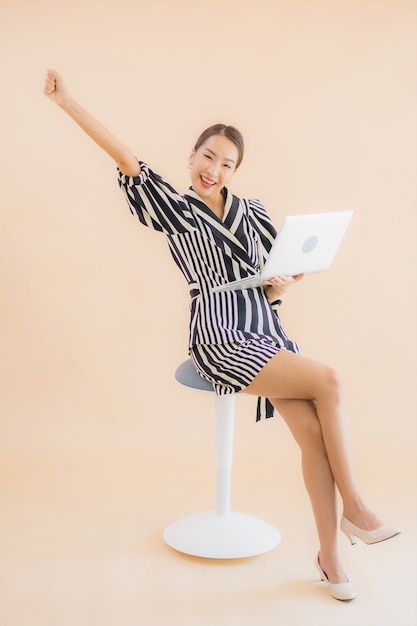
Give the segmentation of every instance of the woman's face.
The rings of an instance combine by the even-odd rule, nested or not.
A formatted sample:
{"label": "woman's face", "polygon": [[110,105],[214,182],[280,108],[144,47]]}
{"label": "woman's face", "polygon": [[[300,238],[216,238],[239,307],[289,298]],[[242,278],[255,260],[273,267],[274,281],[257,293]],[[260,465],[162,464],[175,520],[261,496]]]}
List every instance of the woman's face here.
{"label": "woman's face", "polygon": [[206,140],[197,150],[193,149],[190,158],[190,172],[193,190],[204,200],[219,200],[221,189],[227,185],[236,170],[236,165],[238,158],[238,150],[234,143],[223,135],[213,135]]}

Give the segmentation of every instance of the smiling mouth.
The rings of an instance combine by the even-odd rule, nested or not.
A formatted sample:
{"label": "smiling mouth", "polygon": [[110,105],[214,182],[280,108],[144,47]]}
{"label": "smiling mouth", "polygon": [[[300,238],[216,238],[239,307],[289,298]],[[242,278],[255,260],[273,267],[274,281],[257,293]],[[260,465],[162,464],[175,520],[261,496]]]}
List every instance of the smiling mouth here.
{"label": "smiling mouth", "polygon": [[208,188],[206,189],[213,187],[216,183],[207,179],[200,175],[200,181],[203,187]]}

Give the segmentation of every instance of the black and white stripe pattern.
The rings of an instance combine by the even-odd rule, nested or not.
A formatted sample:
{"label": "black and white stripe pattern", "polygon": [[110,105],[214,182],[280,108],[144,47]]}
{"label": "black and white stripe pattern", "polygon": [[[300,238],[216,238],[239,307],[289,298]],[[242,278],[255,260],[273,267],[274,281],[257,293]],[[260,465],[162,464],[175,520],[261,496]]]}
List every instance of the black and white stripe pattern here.
{"label": "black and white stripe pattern", "polygon": [[281,348],[298,352],[297,345],[287,338],[278,316],[269,303],[262,288],[213,293],[212,288],[227,282],[255,274],[260,265],[265,261],[276,235],[276,231],[262,204],[257,200],[246,201],[235,196],[225,189],[225,216],[221,221],[191,188],[182,196],[141,161],[141,174],[137,177],[128,177],[119,172],[119,183],[133,214],[137,216],[141,223],[165,234],[172,256],[188,283],[191,296],[189,338],[189,350],[201,374],[213,382],[217,393],[222,394],[241,390],[248,385],[271,357]]}

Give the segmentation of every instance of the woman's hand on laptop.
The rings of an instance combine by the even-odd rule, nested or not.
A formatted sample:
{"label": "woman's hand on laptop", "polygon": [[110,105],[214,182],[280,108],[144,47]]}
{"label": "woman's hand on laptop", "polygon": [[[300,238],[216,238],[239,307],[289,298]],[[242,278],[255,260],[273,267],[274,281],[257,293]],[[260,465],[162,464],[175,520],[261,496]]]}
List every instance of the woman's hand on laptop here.
{"label": "woman's hand on laptop", "polygon": [[269,302],[273,302],[281,296],[287,291],[289,287],[303,278],[305,274],[299,274],[294,276],[281,276],[273,277],[267,280],[265,280],[263,284],[265,289],[265,293]]}

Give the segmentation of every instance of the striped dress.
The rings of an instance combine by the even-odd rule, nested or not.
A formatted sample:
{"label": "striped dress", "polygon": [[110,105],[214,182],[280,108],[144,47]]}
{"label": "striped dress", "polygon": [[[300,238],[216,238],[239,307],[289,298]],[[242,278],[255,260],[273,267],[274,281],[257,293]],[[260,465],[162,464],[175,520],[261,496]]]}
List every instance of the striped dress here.
{"label": "striped dress", "polygon": [[[119,173],[118,181],[132,213],[137,216],[142,224],[161,232],[165,235],[172,257],[187,281],[190,295],[189,353],[200,375],[210,381],[218,395],[238,392],[245,388],[276,353],[283,348],[298,353],[297,344],[288,339],[280,321],[276,308],[269,303],[262,287],[212,293],[213,287],[255,274],[266,259],[276,235],[276,231],[262,204],[257,200],[243,200],[224,188],[225,206],[223,220],[219,219],[190,187],[183,196],[144,163],[140,162],[141,174],[135,178]],[[273,407],[266,399],[258,399],[257,420],[273,415]]]}

